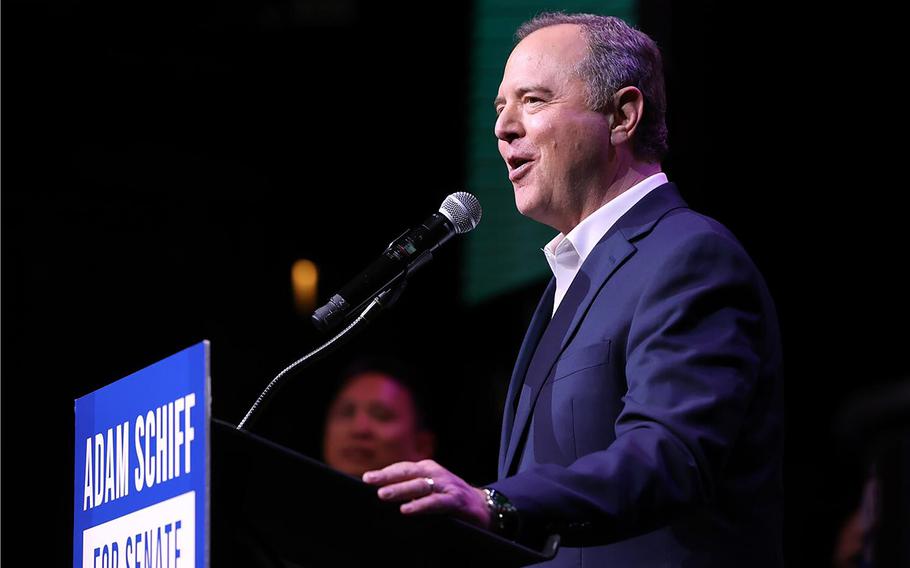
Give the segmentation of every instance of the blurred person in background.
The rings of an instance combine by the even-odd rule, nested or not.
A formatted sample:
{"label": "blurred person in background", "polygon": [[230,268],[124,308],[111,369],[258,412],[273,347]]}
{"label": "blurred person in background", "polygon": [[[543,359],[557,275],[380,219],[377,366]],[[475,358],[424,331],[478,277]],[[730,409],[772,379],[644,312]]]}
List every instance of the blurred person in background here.
{"label": "blurred person in background", "polygon": [[412,375],[402,364],[394,361],[361,361],[348,368],[343,374],[340,388],[328,407],[322,444],[324,461],[334,469],[359,478],[365,471],[381,468],[398,461],[418,461],[432,457],[435,451],[436,439],[434,432],[428,427],[426,414]]}

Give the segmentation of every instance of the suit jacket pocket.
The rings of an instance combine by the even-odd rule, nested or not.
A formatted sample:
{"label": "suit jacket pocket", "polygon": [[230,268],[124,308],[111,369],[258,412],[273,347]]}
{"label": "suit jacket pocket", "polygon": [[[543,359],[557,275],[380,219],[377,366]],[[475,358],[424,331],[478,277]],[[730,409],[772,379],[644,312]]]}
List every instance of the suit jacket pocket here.
{"label": "suit jacket pocket", "polygon": [[552,382],[556,382],[582,370],[608,363],[610,359],[611,340],[605,340],[598,342],[577,347],[570,345],[555,364]]}

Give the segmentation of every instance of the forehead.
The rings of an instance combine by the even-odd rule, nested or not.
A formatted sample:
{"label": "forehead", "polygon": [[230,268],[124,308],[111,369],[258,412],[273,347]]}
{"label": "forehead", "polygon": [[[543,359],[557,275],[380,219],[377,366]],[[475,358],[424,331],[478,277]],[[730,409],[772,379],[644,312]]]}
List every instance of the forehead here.
{"label": "forehead", "polygon": [[513,50],[506,64],[503,80],[504,85],[511,80],[527,80],[531,78],[542,80],[563,78],[572,73],[587,53],[587,44],[580,26],[572,24],[560,24],[539,29],[525,37]]}
{"label": "forehead", "polygon": [[406,406],[411,404],[410,393],[395,380],[381,373],[371,372],[358,375],[349,380],[337,397],[338,402],[344,400],[350,401],[365,402],[376,401],[395,406]]}

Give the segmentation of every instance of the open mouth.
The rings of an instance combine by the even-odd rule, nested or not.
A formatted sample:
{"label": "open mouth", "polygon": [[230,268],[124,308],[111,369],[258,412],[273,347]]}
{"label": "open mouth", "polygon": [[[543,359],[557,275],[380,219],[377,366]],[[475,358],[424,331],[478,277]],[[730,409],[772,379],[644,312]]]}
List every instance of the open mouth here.
{"label": "open mouth", "polygon": [[509,179],[514,182],[523,177],[533,165],[533,160],[529,158],[517,157],[508,158],[509,174]]}
{"label": "open mouth", "polygon": [[360,447],[348,447],[341,450],[341,455],[348,459],[358,461],[367,461],[373,459],[375,452],[371,449]]}

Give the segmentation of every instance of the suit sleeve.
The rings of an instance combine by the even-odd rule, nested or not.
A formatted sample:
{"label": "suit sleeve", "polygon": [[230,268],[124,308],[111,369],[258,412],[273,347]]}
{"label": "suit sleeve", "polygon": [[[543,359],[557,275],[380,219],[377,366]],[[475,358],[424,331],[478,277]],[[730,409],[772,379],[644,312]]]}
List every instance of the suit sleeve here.
{"label": "suit sleeve", "polygon": [[575,537],[586,544],[605,543],[650,531],[695,508],[715,500],[726,461],[741,428],[760,374],[764,310],[768,309],[762,279],[744,250],[732,237],[706,230],[679,241],[657,260],[650,281],[641,283],[642,291],[630,322],[625,351],[626,390],[621,411],[615,423],[615,439],[606,449],[583,456],[568,466],[540,465],[490,485],[508,497],[520,512],[524,525],[541,531],[562,533],[565,540]]}

